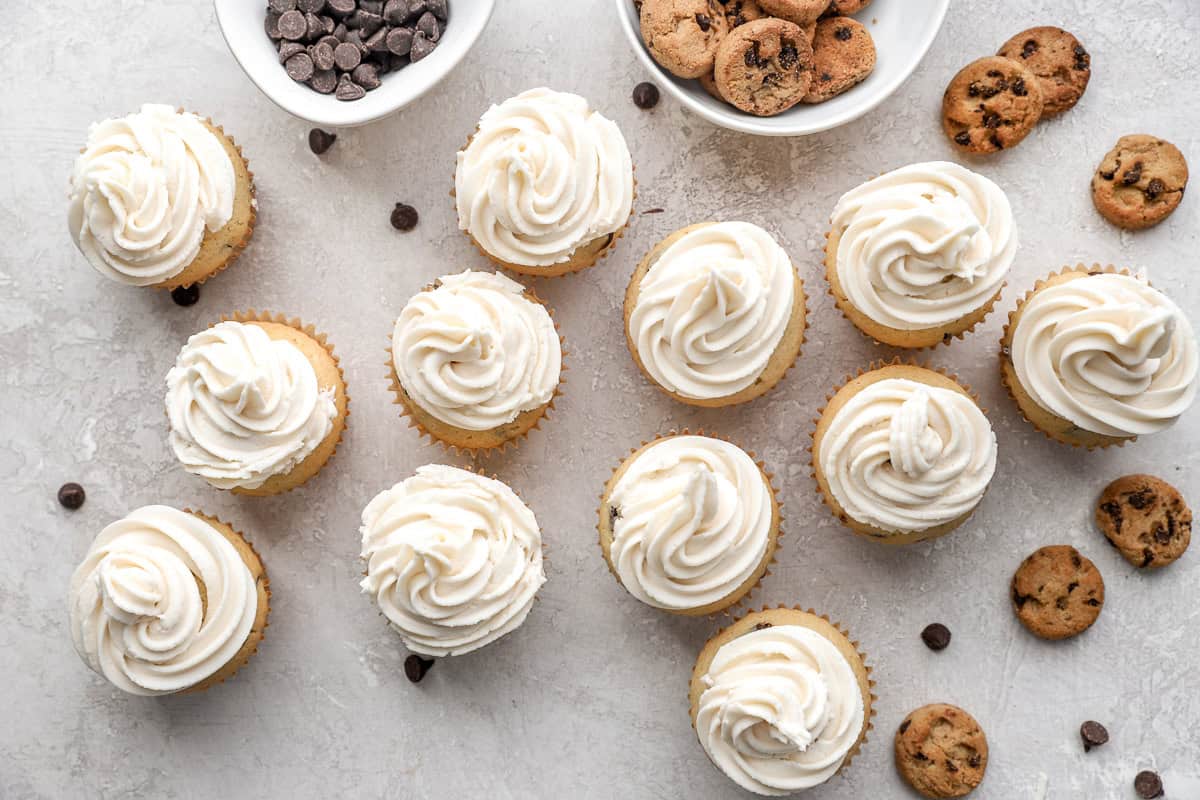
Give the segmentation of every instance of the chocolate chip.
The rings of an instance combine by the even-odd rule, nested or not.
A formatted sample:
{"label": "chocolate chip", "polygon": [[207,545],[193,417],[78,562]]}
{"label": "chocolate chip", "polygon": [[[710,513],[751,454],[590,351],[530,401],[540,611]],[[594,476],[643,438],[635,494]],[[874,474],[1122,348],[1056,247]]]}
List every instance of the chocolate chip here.
{"label": "chocolate chip", "polygon": [[1099,173],[1101,178],[1105,180],[1112,180],[1115,178],[1115,174],[1113,171],[1109,171],[1105,172],[1103,171]]}
{"label": "chocolate chip", "polygon": [[444,22],[448,19],[448,0],[425,0],[425,5],[428,11],[434,14],[440,20]]}
{"label": "chocolate chip", "polygon": [[787,42],[782,46],[779,56],[779,64],[786,70],[790,70],[798,64],[799,60],[799,54],[797,48],[793,43]]}
{"label": "chocolate chip", "polygon": [[840,41],[847,41],[852,38],[852,30],[848,27],[839,27],[834,34],[835,38]]}
{"label": "chocolate chip", "polygon": [[1074,49],[1075,61],[1074,68],[1078,71],[1085,71],[1090,69],[1090,56],[1086,50],[1080,45],[1076,45]]}
{"label": "chocolate chip", "polygon": [[985,111],[982,117],[983,126],[989,129],[997,129],[1000,125],[1001,118],[997,113],[990,111]]}
{"label": "chocolate chip", "polygon": [[1016,78],[1011,85],[1011,89],[1014,95],[1023,97],[1027,95],[1027,88],[1023,78]]}
{"label": "chocolate chip", "polygon": [[350,14],[356,10],[356,5],[355,0],[327,0],[327,4],[330,10],[336,15],[341,16],[345,16]]}
{"label": "chocolate chip", "polygon": [[407,657],[404,663],[404,669],[406,677],[413,683],[419,683],[427,673],[434,663],[434,659],[427,659],[413,653]]}
{"label": "chocolate chip", "polygon": [[296,0],[268,0],[268,7],[273,11],[282,14],[297,8],[297,4]]}
{"label": "chocolate chip", "polygon": [[950,644],[951,638],[951,632],[946,626],[940,623],[934,623],[925,627],[921,633],[921,638],[927,647],[934,651],[939,651],[943,650]]}
{"label": "chocolate chip", "polygon": [[[1154,492],[1147,488],[1143,488],[1127,496],[1126,500],[1131,507],[1137,510],[1143,510],[1153,504],[1154,504],[1157,498]],[[1134,167],[1140,170],[1141,165],[1140,162]]]}
{"label": "chocolate chip", "polygon": [[702,32],[708,32],[712,26],[712,19],[706,15],[697,13],[699,14],[695,14],[695,19],[698,26]]}
{"label": "chocolate chip", "polygon": [[614,525],[616,520],[621,518],[621,513],[619,507],[615,506],[609,506],[609,524],[611,528]]}
{"label": "chocolate chip", "polygon": [[977,82],[973,81],[969,84],[967,91],[968,96],[973,97],[977,97],[981,95],[981,90]]}
{"label": "chocolate chip", "polygon": [[978,753],[974,753],[968,760],[968,765],[973,768],[979,768],[982,763],[982,756]]}
{"label": "chocolate chip", "polygon": [[304,38],[307,32],[307,23],[303,13],[296,10],[290,10],[280,16],[278,24],[278,28],[282,38],[295,41]]}
{"label": "chocolate chip", "polygon": [[644,110],[653,108],[658,104],[660,97],[660,93],[658,88],[655,84],[648,82],[641,82],[635,86],[632,95],[633,102],[639,108]]}
{"label": "chocolate chip", "polygon": [[772,623],[768,622],[760,622],[755,625],[755,630],[763,630],[768,629],[772,627]]}
{"label": "chocolate chip", "polygon": [[319,14],[325,7],[325,0],[298,0],[297,5],[298,9],[307,13]]}
{"label": "chocolate chip", "polygon": [[745,51],[744,58],[744,64],[748,67],[758,67],[762,64],[759,52],[759,42],[752,42],[751,47]]}
{"label": "chocolate chip", "polygon": [[409,54],[410,59],[414,63],[418,62],[432,53],[436,46],[436,42],[429,40],[421,31],[414,33],[412,47]]}
{"label": "chocolate chip", "polygon": [[437,19],[432,13],[427,11],[418,18],[416,25],[416,30],[424,34],[430,40],[436,42],[440,37],[440,28]]}
{"label": "chocolate chip", "polygon": [[419,215],[416,209],[410,205],[402,203],[397,203],[391,213],[390,218],[391,225],[398,230],[407,232],[415,228],[419,220]]}
{"label": "chocolate chip", "polygon": [[911,724],[911,720],[907,719],[900,724],[899,729],[899,733],[902,734],[907,731]]}
{"label": "chocolate chip", "polygon": [[1088,720],[1081,725],[1080,734],[1085,751],[1089,753],[1091,749],[1104,745],[1109,741],[1109,735],[1107,729],[1101,724],[1097,722]]}
{"label": "chocolate chip", "polygon": [[361,63],[362,53],[360,49],[355,45],[349,42],[343,42],[334,50],[334,59],[337,67],[342,70],[347,71],[352,70]]}
{"label": "chocolate chip", "polygon": [[308,137],[308,142],[311,150],[314,154],[319,155],[324,154],[333,145],[337,138],[337,134],[319,128],[315,128],[310,130]]}
{"label": "chocolate chip", "polygon": [[[1127,186],[1135,184],[1140,180],[1143,166],[1143,162],[1139,161],[1126,171],[1122,177],[1122,185]],[[1140,506],[1135,506],[1135,508],[1140,508]]]}
{"label": "chocolate chip", "polygon": [[299,53],[306,51],[305,45],[298,42],[287,41],[280,43],[279,50],[279,60],[281,64],[285,64],[290,58]]}
{"label": "chocolate chip", "polygon": [[1024,42],[1022,50],[1022,57],[1027,59],[1037,52],[1039,48],[1038,43],[1034,40],[1031,39]]}
{"label": "chocolate chip", "polygon": [[[347,23],[349,27],[357,27],[360,31],[362,36],[368,38],[381,28],[383,27],[384,23],[382,16],[371,12],[360,9],[349,18]],[[357,24],[353,26],[350,25],[350,20],[354,20]]]}
{"label": "chocolate chip", "polygon": [[1003,150],[1004,146],[998,135],[994,134],[988,139],[992,145],[998,150]]}
{"label": "chocolate chip", "polygon": [[338,80],[335,91],[335,95],[338,100],[345,101],[351,101],[360,99],[366,94],[365,89],[353,82],[349,74],[343,73]]}
{"label": "chocolate chip", "polygon": [[324,71],[333,69],[335,65],[334,50],[327,41],[322,40],[312,48],[311,55],[315,69]]}
{"label": "chocolate chip", "polygon": [[309,13],[305,14],[306,26],[306,32],[305,37],[310,41],[314,41],[318,39],[327,32],[325,28],[325,23],[321,18],[314,14]]}
{"label": "chocolate chip", "polygon": [[192,284],[190,285],[177,287],[171,290],[171,295],[173,302],[178,305],[185,307],[193,305],[199,300],[200,290],[199,284]]}
{"label": "chocolate chip", "polygon": [[359,0],[358,6],[362,10],[375,14],[381,14],[384,4],[384,0]]}
{"label": "chocolate chip", "polygon": [[1164,796],[1164,789],[1162,781],[1159,775],[1152,771],[1147,770],[1138,773],[1134,781],[1134,788],[1139,797],[1145,800],[1152,800]]}
{"label": "chocolate chip", "polygon": [[285,66],[288,75],[294,80],[298,82],[304,82],[310,79],[314,72],[314,63],[310,55],[306,52],[301,52],[288,59]]}
{"label": "chocolate chip", "polygon": [[351,76],[353,81],[360,86],[369,91],[376,89],[381,85],[377,68],[374,64],[364,63],[354,69]]}
{"label": "chocolate chip", "polygon": [[408,15],[407,3],[403,0],[387,0],[382,15],[386,24],[393,26],[398,26],[406,20]]}
{"label": "chocolate chip", "polygon": [[335,91],[338,81],[338,73],[333,69],[316,71],[309,82],[310,87],[319,93],[324,94],[329,94]]}
{"label": "chocolate chip", "polygon": [[385,27],[381,27],[373,35],[368,38],[364,44],[370,53],[388,53],[387,40],[389,29]]}
{"label": "chocolate chip", "polygon": [[279,40],[282,36],[279,30],[278,24],[281,16],[280,14],[269,10],[266,15],[264,28],[268,37],[273,40]]}
{"label": "chocolate chip", "polygon": [[965,146],[969,145],[971,141],[969,132],[964,130],[955,135],[954,141],[960,145]]}
{"label": "chocolate chip", "polygon": [[70,482],[61,486],[58,491],[57,496],[58,502],[65,508],[69,510],[78,510],[84,503],[86,498],[86,494],[82,486],[77,483]]}
{"label": "chocolate chip", "polygon": [[1151,201],[1156,200],[1166,189],[1164,182],[1158,178],[1154,178],[1149,183],[1145,191],[1147,198]]}
{"label": "chocolate chip", "polygon": [[828,82],[832,80],[831,74],[827,72],[822,72],[818,79],[822,82]]}

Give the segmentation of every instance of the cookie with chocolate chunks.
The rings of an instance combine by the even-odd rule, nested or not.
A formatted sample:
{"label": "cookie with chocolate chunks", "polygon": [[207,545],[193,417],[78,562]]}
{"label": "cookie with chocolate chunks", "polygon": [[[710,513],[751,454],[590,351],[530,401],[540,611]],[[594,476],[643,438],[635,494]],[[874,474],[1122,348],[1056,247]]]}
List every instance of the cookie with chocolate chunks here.
{"label": "cookie with chocolate chunks", "polygon": [[811,85],[802,102],[809,104],[822,102],[843,93],[868,77],[874,69],[876,61],[876,49],[871,35],[862,24],[849,17],[830,17],[818,22],[813,43],[813,64]]}
{"label": "cookie with chocolate chunks", "polygon": [[1187,550],[1191,540],[1192,512],[1177,489],[1159,478],[1143,474],[1133,474],[1116,479],[1105,488],[1098,501],[1095,517],[1099,529],[1128,562],[1139,568],[1158,568],[1173,563]]}
{"label": "cookie with chocolate chunks", "polygon": [[938,799],[963,797],[979,786],[985,775],[988,759],[988,742],[980,725],[969,713],[953,705],[939,703],[925,706],[910,713],[900,725],[894,738],[894,757],[897,770],[907,783],[924,797]]}
{"label": "cookie with chocolate chunks", "polygon": [[719,0],[726,18],[728,30],[736,27],[767,16],[756,0]]}
{"label": "cookie with chocolate chunks", "polygon": [[998,55],[1020,62],[1035,74],[1042,92],[1044,104],[1043,115],[1047,116],[1063,112],[1074,106],[1086,90],[1091,74],[1091,56],[1074,35],[1062,29],[1051,26],[1042,26],[1029,29],[1015,35],[1000,48]]}
{"label": "cookie with chocolate chunks", "polygon": [[712,69],[718,47],[728,31],[728,24],[724,8],[718,0],[643,0],[640,10],[640,31],[647,49],[658,64],[671,73],[683,78],[697,78]]}
{"label": "cookie with chocolate chunks", "polygon": [[767,14],[793,23],[802,26],[815,22],[830,6],[830,0],[758,0],[759,5]]}
{"label": "cookie with chocolate chunks", "polygon": [[771,116],[786,110],[802,100],[811,86],[813,53],[803,29],[792,23],[778,18],[763,18],[735,28],[725,38],[717,52],[714,74],[715,84],[720,95],[740,110],[759,116]]}
{"label": "cookie with chocolate chunks", "polygon": [[1073,547],[1066,545],[1054,545],[1041,548],[1025,559],[1015,573],[1011,583],[1011,599],[1014,612],[1019,620],[1030,632],[1043,639],[1058,640],[1073,637],[1088,629],[1097,619],[1103,606],[1105,594],[1104,583],[1099,570]]}
{"label": "cookie with chocolate chunks", "polygon": [[958,149],[979,154],[993,153],[1016,146],[1026,137],[1040,119],[1043,107],[1043,98],[1037,78],[1028,68],[1014,60],[991,55],[971,63],[957,73],[945,91],[943,98],[942,121],[944,131]]}
{"label": "cookie with chocolate chunks", "polygon": [[1182,201],[1189,175],[1185,158],[1176,146],[1165,140],[1143,134],[1123,136],[1106,155],[1094,173],[1091,186],[1093,202],[1099,213],[1116,226],[1128,230],[1140,230],[1154,226],[1168,217]]}

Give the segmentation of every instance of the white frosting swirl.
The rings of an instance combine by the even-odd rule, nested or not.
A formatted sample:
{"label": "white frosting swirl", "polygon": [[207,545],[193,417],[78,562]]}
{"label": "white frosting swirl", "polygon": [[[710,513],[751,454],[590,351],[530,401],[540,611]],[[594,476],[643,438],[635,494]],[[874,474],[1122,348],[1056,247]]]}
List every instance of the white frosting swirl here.
{"label": "white frosting swirl", "polygon": [[1197,392],[1198,350],[1194,331],[1179,307],[1165,295],[1137,278],[1119,274],[1099,274],[1082,277],[1037,291],[1024,305],[1012,336],[1011,357],[1019,382],[1038,405],[1086,430],[1112,437],[1129,437],[1157,432],[1171,426],[1193,401]]}
{"label": "white frosting swirl", "polygon": [[542,305],[525,297],[525,288],[509,278],[493,273],[467,271],[441,278],[439,287],[421,292],[409,301],[396,322],[392,339],[393,364],[404,391],[423,409],[442,422],[467,430],[491,430],[512,421],[522,412],[538,408],[551,401],[559,381],[561,368],[561,344],[550,315]]}
{"label": "white frosting swirl", "polygon": [[789,257],[766,230],[746,222],[722,222],[694,229],[669,246],[641,279],[628,330],[643,365],[656,382],[672,392],[688,398],[711,399],[733,395],[751,385],[762,374],[789,324],[795,296],[795,276]]}
{"label": "white frosting swirl", "polygon": [[764,559],[772,530],[773,506],[771,491],[757,465],[743,450],[729,443],[706,436],[674,436],[654,443],[633,458],[609,494],[609,507],[619,512],[612,525],[611,560],[626,590],[648,605],[670,610],[697,609],[724,599],[749,579]]}
{"label": "white frosting swirl", "polygon": [[95,539],[71,579],[69,595],[70,626],[75,649],[89,667],[126,692],[143,696],[179,692],[208,678],[227,664],[237,653],[251,632],[259,605],[255,579],[233,545],[207,522],[174,508],[154,505],[143,507],[106,527]]}
{"label": "white frosting swirl", "polygon": [[720,647],[702,680],[705,688],[699,699],[695,725],[699,741],[711,760],[741,787],[761,795],[780,796],[819,785],[834,776],[861,735],[865,712],[863,697],[852,665],[830,641],[811,629],[796,625],[777,625],[743,634]]}
{"label": "white frosting swirl", "polygon": [[86,150],[76,158],[69,189],[69,227],[78,247],[100,273],[119,282],[140,286],[162,283],[183,271],[197,256],[206,231],[218,231],[232,218],[235,189],[235,171],[229,155],[220,141],[197,116],[162,105],[146,104],[135,114],[98,123],[90,127]]}
{"label": "white frosting swirl", "polygon": [[540,88],[529,90],[490,108],[479,121],[477,129],[465,150],[458,152],[455,188],[459,226],[493,257],[515,265],[542,267],[567,261],[579,246],[620,230],[631,213],[633,197],[633,167],[628,147],[616,124],[590,108],[587,100],[577,95]]}
{"label": "white frosting swirl", "polygon": [[261,326],[225,321],[190,337],[166,378],[166,408],[170,424],[170,442],[175,455],[186,470],[223,489],[259,487],[272,476],[287,473],[309,455],[330,432],[337,411],[332,388],[320,388],[314,368],[301,351],[288,341],[273,340]]}
{"label": "white frosting swirl", "polygon": [[371,594],[410,650],[430,656],[462,655],[484,646],[521,626],[530,611],[538,589],[545,581],[540,531],[533,513],[508,486],[496,480],[449,466],[429,465],[418,468],[416,475],[380,493],[367,505],[362,516],[362,556],[367,562],[367,574],[360,584],[364,592]]}
{"label": "white frosting swirl", "polygon": [[1017,234],[1011,208],[1005,193],[992,181],[950,161],[912,164],[877,177],[843,195],[832,214],[832,233],[840,236],[836,256],[836,275],[846,297],[858,311],[880,324],[899,330],[920,330],[950,323],[982,307],[999,291],[1016,253]]}
{"label": "white frosting swirl", "polygon": [[836,412],[822,437],[817,458],[834,499],[856,521],[885,531],[902,533],[917,532],[948,523],[970,512],[981,500],[996,468],[997,442],[989,421],[970,397],[950,389],[935,387],[907,379],[889,378],[865,386]]}

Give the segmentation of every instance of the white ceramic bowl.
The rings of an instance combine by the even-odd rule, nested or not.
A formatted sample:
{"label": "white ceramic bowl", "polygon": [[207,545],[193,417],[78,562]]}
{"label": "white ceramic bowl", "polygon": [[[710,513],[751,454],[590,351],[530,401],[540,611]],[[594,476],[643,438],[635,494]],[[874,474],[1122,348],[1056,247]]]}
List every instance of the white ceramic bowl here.
{"label": "white ceramic bowl", "polygon": [[450,73],[476,42],[492,15],[496,0],[451,0],[448,24],[435,50],[425,58],[402,69],[382,76],[382,85],[357,101],[339,101],[332,95],[322,95],[288,77],[272,42],[264,31],[266,0],[213,0],[220,30],[235,58],[251,80],[270,100],[289,113],[318,125],[332,127],[358,126],[380,119],[416,100]]}
{"label": "white ceramic bowl", "polygon": [[833,99],[814,105],[799,104],[774,117],[759,117],[743,112],[712,97],[695,81],[675,77],[657,64],[644,46],[640,33],[638,14],[632,0],[614,0],[620,23],[636,55],[654,76],[656,83],[690,110],[717,125],[730,129],[758,135],[775,136],[803,135],[831,129],[858,118],[884,101],[909,77],[926,53],[942,24],[950,0],[875,0],[855,17],[869,29],[876,45],[877,63],[874,71],[865,81]]}

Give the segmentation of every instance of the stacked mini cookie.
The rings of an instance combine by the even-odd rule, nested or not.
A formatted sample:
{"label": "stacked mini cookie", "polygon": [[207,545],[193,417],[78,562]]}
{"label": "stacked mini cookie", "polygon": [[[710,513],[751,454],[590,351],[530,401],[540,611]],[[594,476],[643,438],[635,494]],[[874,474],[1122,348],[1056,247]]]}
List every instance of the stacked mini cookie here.
{"label": "stacked mini cookie", "polygon": [[876,59],[875,44],[867,28],[849,16],[867,6],[867,0],[643,0],[639,3],[640,31],[649,53],[665,69],[678,77],[697,79],[710,95],[743,111],[758,116],[773,116],[801,103],[814,104],[831,99],[863,81],[874,69]]}

